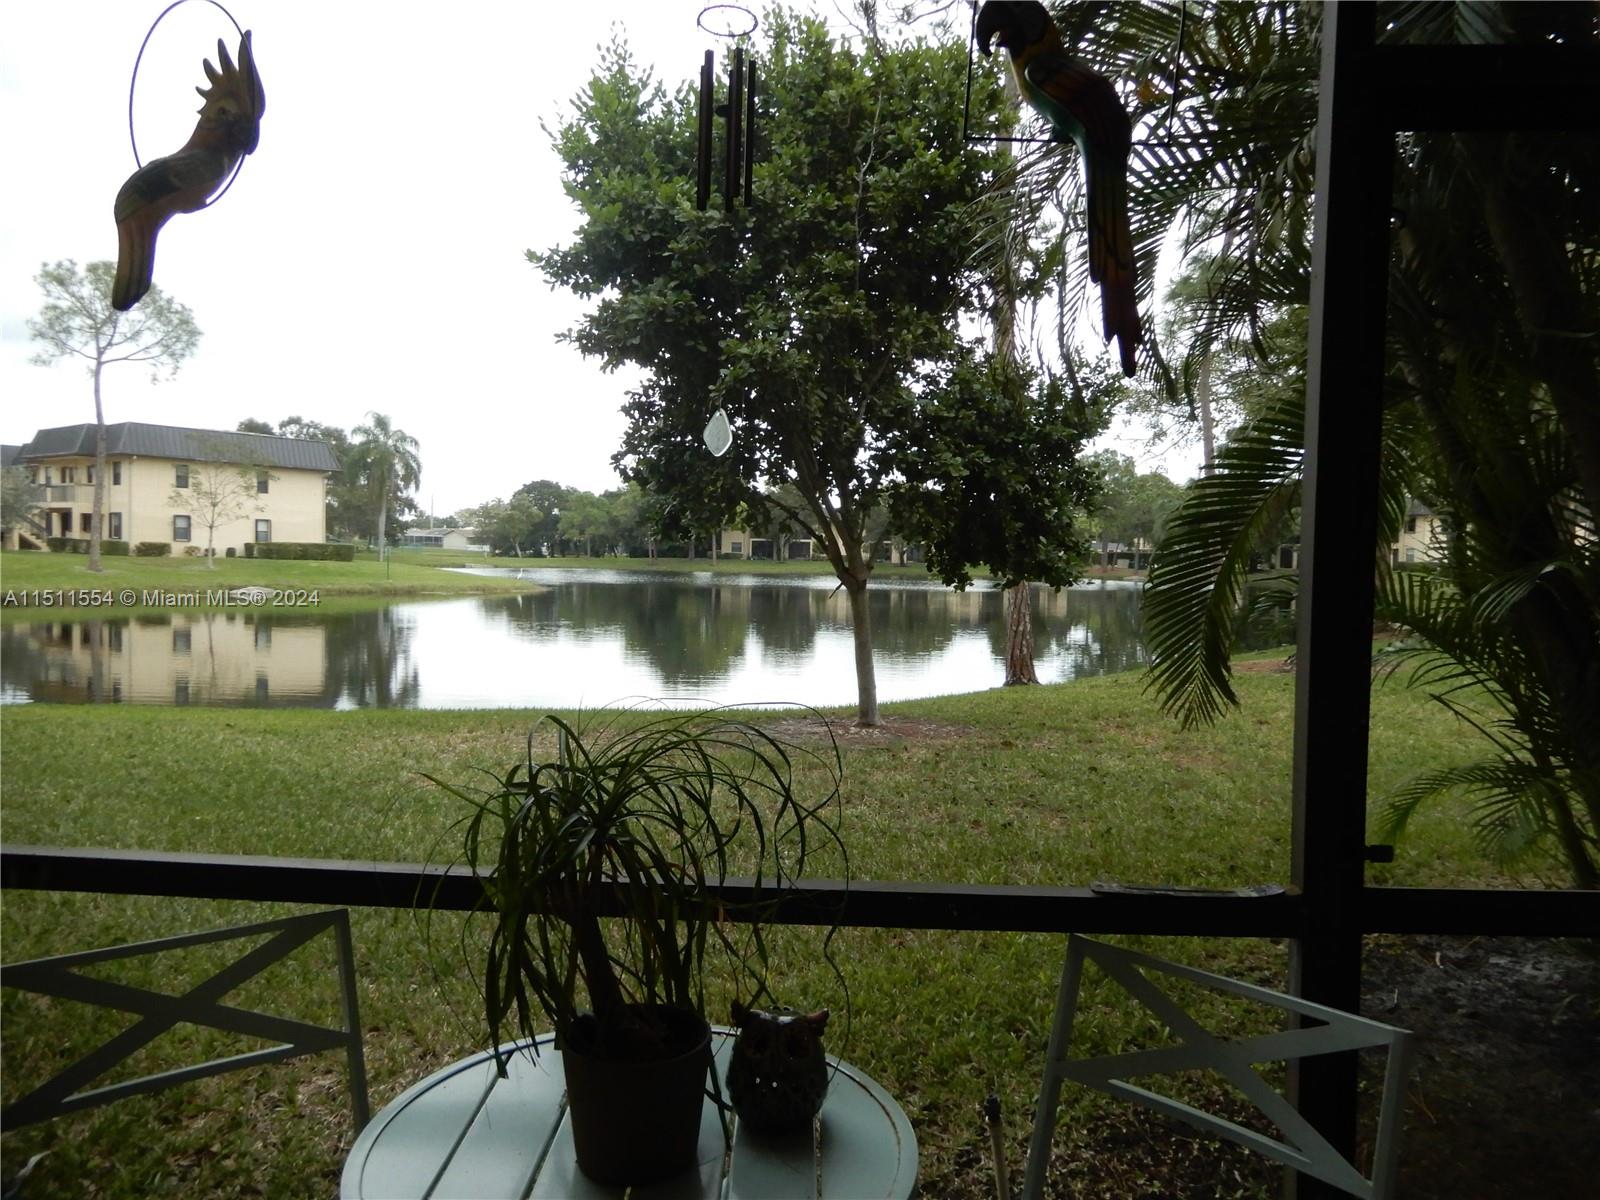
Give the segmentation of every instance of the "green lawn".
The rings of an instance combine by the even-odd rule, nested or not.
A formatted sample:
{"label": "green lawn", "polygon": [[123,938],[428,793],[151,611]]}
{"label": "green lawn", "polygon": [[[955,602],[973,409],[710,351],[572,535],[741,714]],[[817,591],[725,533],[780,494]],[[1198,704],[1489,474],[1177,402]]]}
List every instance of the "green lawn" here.
{"label": "green lawn", "polygon": [[[890,735],[841,731],[847,770],[846,836],[856,878],[1061,884],[1103,879],[1223,886],[1287,879],[1293,676],[1247,672],[1238,680],[1246,707],[1213,731],[1184,731],[1158,715],[1132,675],[886,706]],[[18,707],[1,712],[4,841],[410,861],[449,859],[453,802],[418,776],[423,771],[454,779],[517,759],[532,713]],[[850,986],[850,1010],[820,955],[820,933],[793,929],[774,936],[780,998],[835,1009],[828,1046],[871,1072],[903,1102],[920,1136],[924,1196],[989,1197],[978,1102],[993,1087],[1004,1099],[1013,1167],[1023,1158],[1063,945],[1060,936],[848,930],[834,943]],[[351,1134],[340,1058],[328,1055],[177,1088],[4,1137],[6,1171],[47,1147],[38,1195],[250,1197],[332,1195]],[[452,957],[460,922],[442,916],[430,931],[408,912],[364,910],[353,913],[365,1041],[375,1106],[482,1042],[471,987]],[[1239,1173],[1238,1195],[1271,1195],[1275,1173],[1245,1153],[1176,1140],[1127,1107],[1095,1102],[1069,1087],[1057,1139],[1061,1173],[1084,1196],[1162,1195],[1184,1171]],[[7,892],[0,922],[7,961],[242,921],[288,910],[271,905]],[[1474,741],[1437,706],[1392,684],[1375,693],[1371,777],[1376,795],[1413,773],[1470,756]],[[4,999],[5,1100],[117,1024],[7,992]],[[1499,883],[1473,854],[1455,813],[1424,812],[1392,866],[1372,868],[1374,881],[1413,884]],[[1281,987],[1284,947],[1247,940],[1121,939],[1178,959]],[[288,1013],[334,1019],[336,990],[327,950],[307,951],[243,995]],[[1147,1041],[1160,1031],[1103,987],[1086,993],[1080,1051]],[[201,977],[211,955],[190,951],[175,965],[117,972],[177,989]],[[218,1049],[210,1039],[188,1034],[140,1065]]]}
{"label": "green lawn", "polygon": [[[214,568],[201,558],[104,557],[102,574],[90,573],[84,555],[30,551],[0,552],[0,594],[11,593],[4,614],[37,619],[41,609],[33,606],[35,592],[112,592],[115,603],[95,610],[87,602],[76,607],[76,615],[126,614],[128,609],[153,607],[148,592],[204,593],[244,586],[257,586],[319,593],[319,599],[346,598],[383,599],[397,597],[529,590],[532,585],[515,579],[464,575],[419,562],[397,560],[388,564],[371,561],[344,562],[216,558]],[[125,589],[136,594],[139,602],[132,605],[123,602]],[[55,608],[53,615],[75,615],[72,609]]]}

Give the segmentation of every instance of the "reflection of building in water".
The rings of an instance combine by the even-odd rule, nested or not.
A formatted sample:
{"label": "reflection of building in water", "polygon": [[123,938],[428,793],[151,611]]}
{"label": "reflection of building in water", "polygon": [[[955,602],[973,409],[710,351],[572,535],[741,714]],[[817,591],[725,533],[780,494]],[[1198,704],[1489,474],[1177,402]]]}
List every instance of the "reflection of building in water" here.
{"label": "reflection of building in water", "polygon": [[242,705],[321,703],[326,673],[327,631],[320,622],[286,625],[260,619],[254,614],[198,612],[129,620],[53,622],[11,627],[6,638],[7,665],[22,668],[18,658],[30,659],[24,691],[34,700],[51,702]]}

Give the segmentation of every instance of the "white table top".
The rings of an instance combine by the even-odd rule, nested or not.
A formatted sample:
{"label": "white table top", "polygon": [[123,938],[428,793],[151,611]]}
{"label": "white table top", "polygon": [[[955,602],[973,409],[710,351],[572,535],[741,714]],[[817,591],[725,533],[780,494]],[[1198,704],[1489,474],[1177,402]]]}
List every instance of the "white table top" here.
{"label": "white table top", "polygon": [[[492,1053],[486,1051],[452,1065],[413,1086],[378,1113],[360,1134],[346,1163],[341,1180],[342,1200],[501,1200],[612,1200],[623,1195],[623,1189],[594,1184],[577,1169],[566,1109],[561,1057],[543,1034],[536,1062],[523,1048],[508,1062],[508,1079],[498,1079]],[[916,1137],[902,1109],[874,1080],[845,1062],[830,1058],[830,1085],[822,1111],[819,1148],[806,1135],[783,1141],[756,1138],[737,1128],[728,1155],[716,1109],[708,1099],[702,1113],[698,1170],[653,1186],[633,1188],[629,1200],[905,1200],[913,1194],[917,1168]],[[722,1076],[733,1038],[730,1030],[716,1029],[713,1036],[716,1068]]]}

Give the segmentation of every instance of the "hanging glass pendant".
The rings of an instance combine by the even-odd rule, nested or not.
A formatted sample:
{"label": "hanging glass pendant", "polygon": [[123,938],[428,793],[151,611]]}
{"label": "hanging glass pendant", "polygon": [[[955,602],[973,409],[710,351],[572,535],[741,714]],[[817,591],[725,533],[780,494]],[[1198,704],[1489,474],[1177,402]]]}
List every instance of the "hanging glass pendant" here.
{"label": "hanging glass pendant", "polygon": [[719,407],[706,424],[703,434],[703,440],[714,457],[721,457],[730,448],[733,440],[730,423],[725,410]]}

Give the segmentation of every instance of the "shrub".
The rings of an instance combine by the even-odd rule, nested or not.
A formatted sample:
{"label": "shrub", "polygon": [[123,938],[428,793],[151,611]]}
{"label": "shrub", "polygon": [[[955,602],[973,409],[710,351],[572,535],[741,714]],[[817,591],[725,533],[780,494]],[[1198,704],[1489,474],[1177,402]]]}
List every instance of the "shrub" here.
{"label": "shrub", "polygon": [[204,554],[204,548],[191,545],[184,548],[184,556],[189,557],[202,557]]}
{"label": "shrub", "polygon": [[349,544],[294,542],[246,543],[246,556],[264,559],[337,561],[353,561],[355,546]]}
{"label": "shrub", "polygon": [[141,541],[134,546],[134,556],[160,557],[170,556],[172,548],[171,543],[153,541]]}
{"label": "shrub", "polygon": [[126,540],[118,539],[102,539],[101,546],[102,555],[111,556],[128,556],[130,552],[129,544]]}
{"label": "shrub", "polygon": [[236,548],[231,546],[226,548],[225,553],[225,557],[232,558],[236,556]]}

